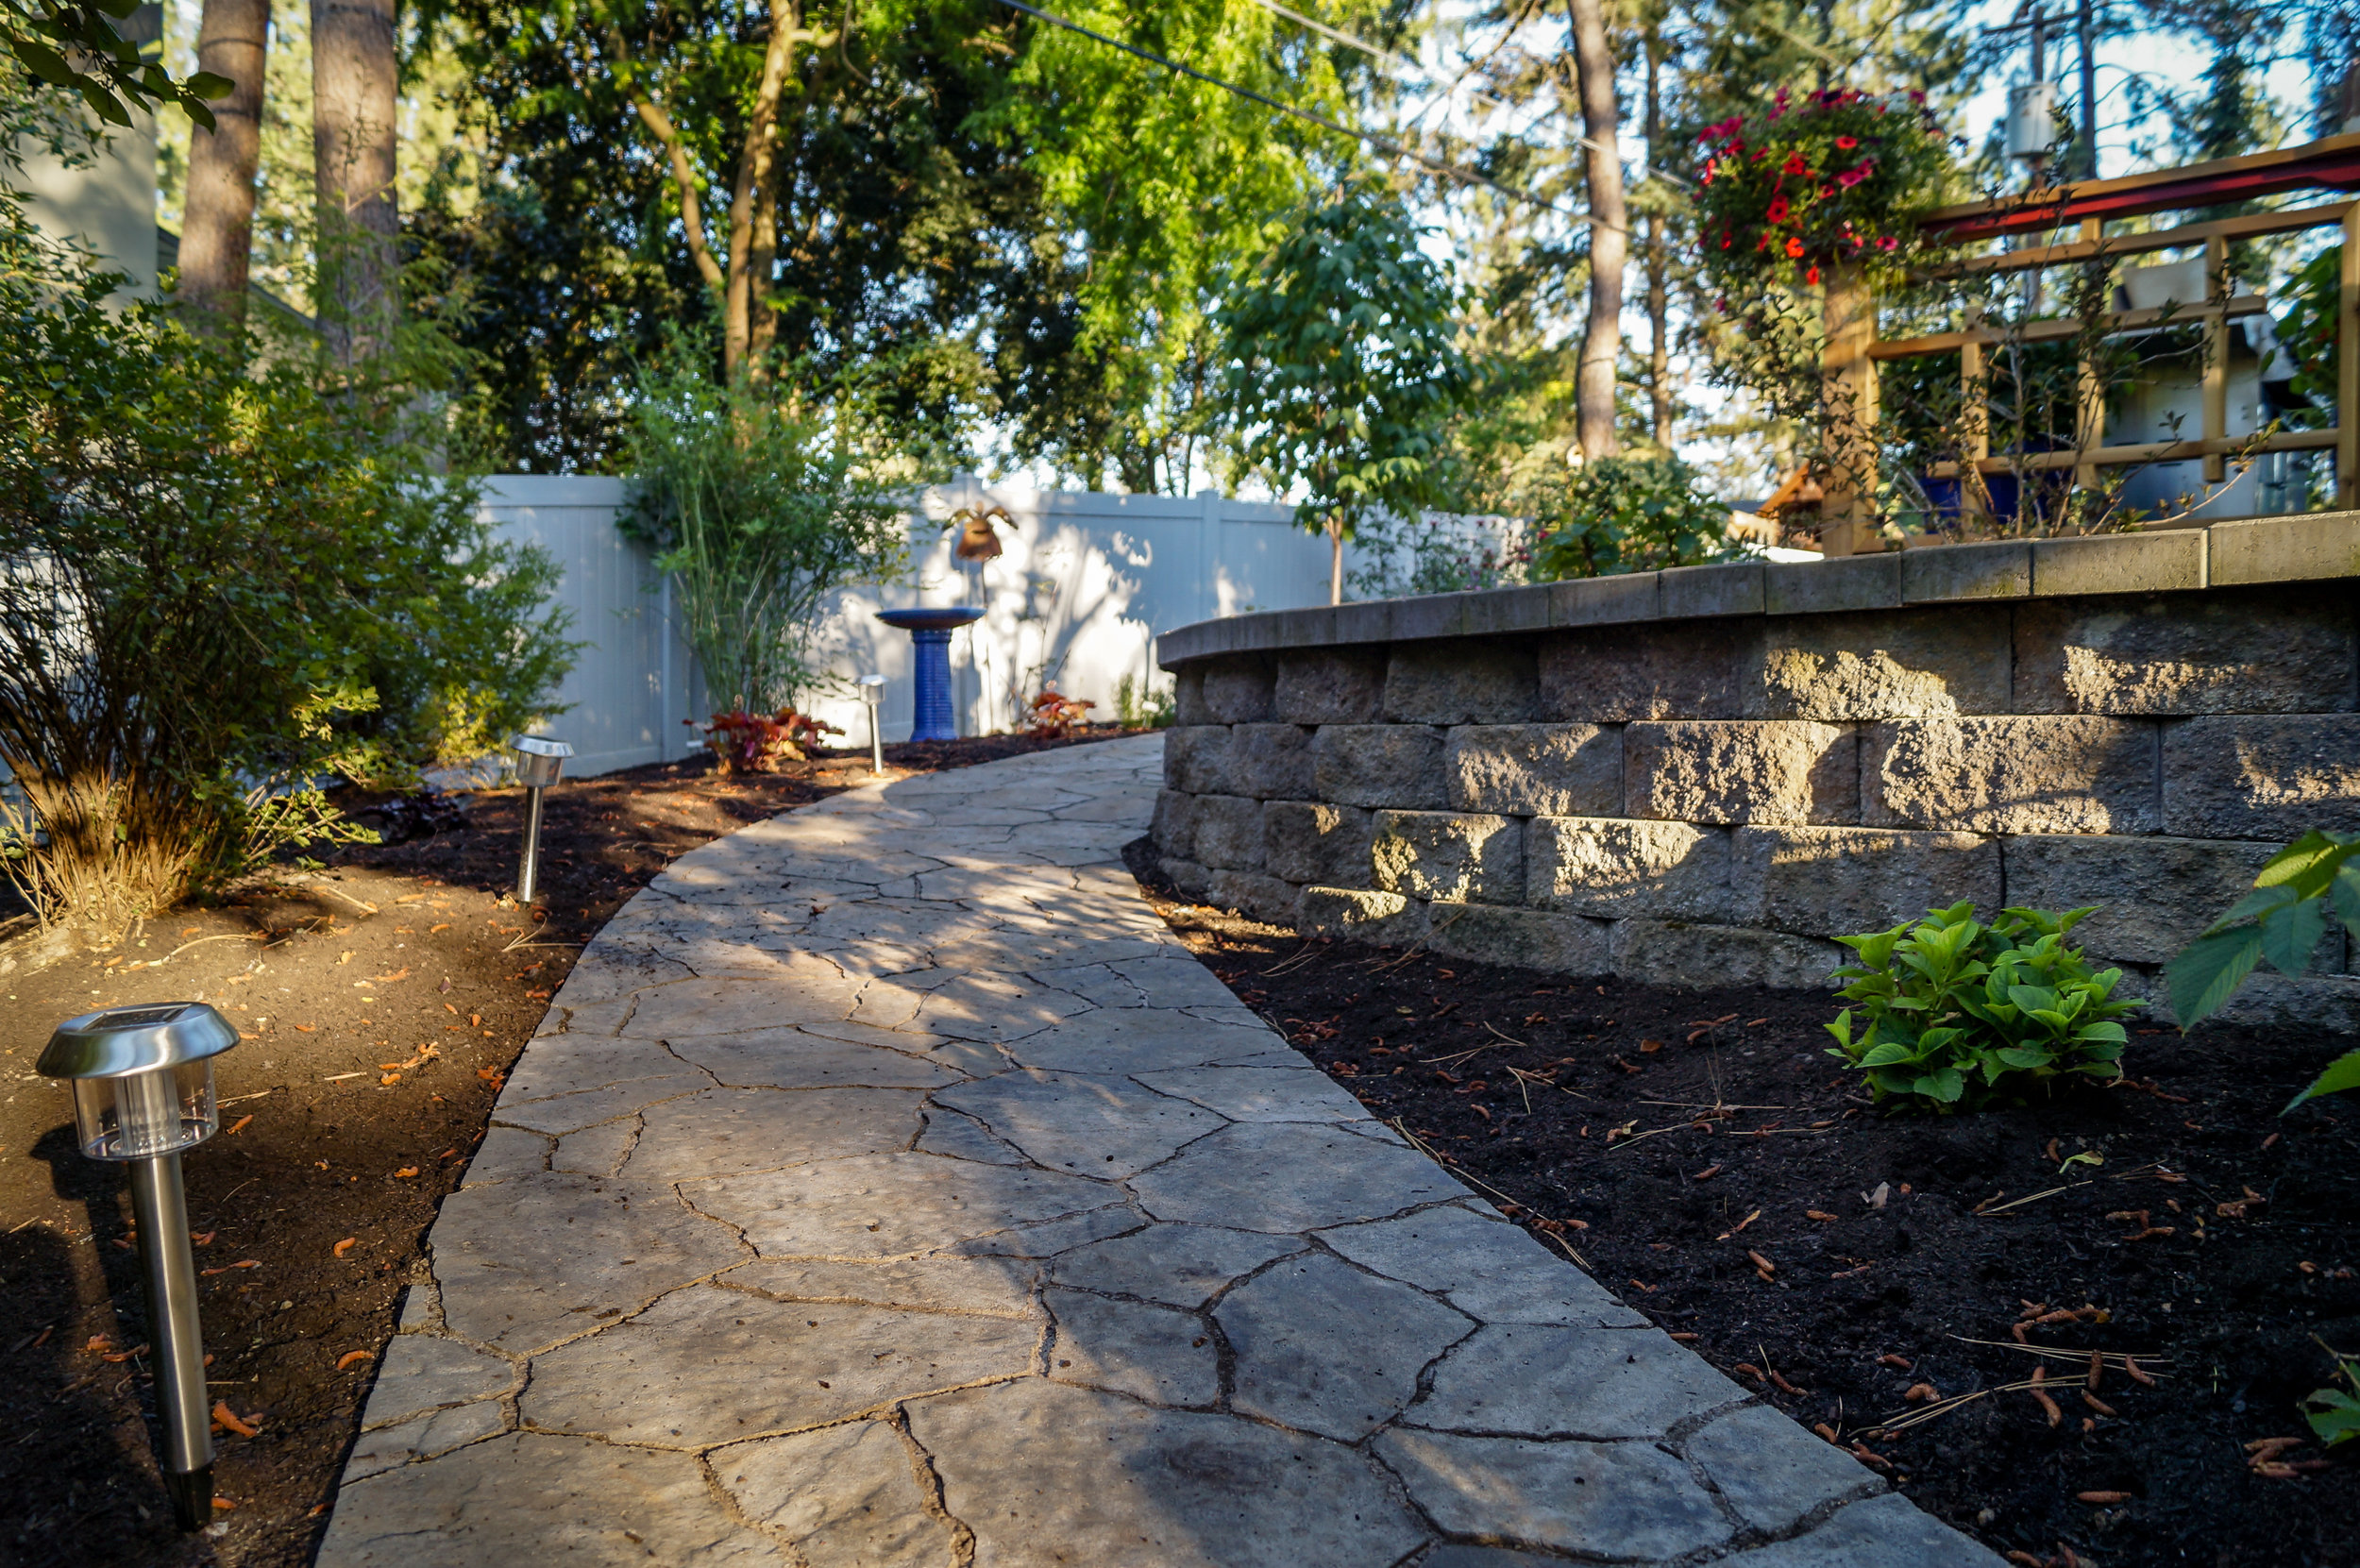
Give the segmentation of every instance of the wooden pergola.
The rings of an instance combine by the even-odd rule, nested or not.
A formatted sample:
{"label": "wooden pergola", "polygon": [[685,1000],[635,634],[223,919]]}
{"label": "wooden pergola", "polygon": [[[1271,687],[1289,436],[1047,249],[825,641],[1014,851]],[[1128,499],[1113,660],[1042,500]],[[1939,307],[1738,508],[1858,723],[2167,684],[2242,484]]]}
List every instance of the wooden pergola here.
{"label": "wooden pergola", "polygon": [[[2207,482],[2221,482],[2229,455],[2328,448],[2335,452],[2337,506],[2360,506],[2360,201],[2346,199],[2129,234],[2105,235],[2108,221],[2225,205],[2301,191],[2360,191],[2360,134],[2345,134],[2284,149],[2116,178],[2033,189],[2003,198],[1940,209],[1929,216],[1926,231],[1940,243],[1959,246],[2072,229],[2076,238],[2027,248],[1958,258],[1924,274],[1937,279],[2015,273],[2202,244],[2207,295],[2202,304],[2106,312],[2099,321],[2104,331],[2132,331],[2166,324],[2200,326],[2206,337],[2201,431],[2189,439],[2103,447],[2104,390],[2094,369],[2082,376],[2073,450],[1991,456],[1982,371],[1984,351],[2009,339],[1982,327],[1908,339],[1879,339],[1875,299],[1854,272],[1834,271],[1825,297],[1825,375],[1832,401],[1847,410],[1821,510],[1821,546],[1828,555],[1848,555],[1869,546],[1876,525],[1873,497],[1858,493],[1854,475],[1874,473],[1879,364],[1902,358],[1956,352],[1969,402],[1965,464],[1936,464],[1935,477],[1953,477],[1966,464],[1984,474],[2071,467],[2078,486],[2095,487],[2099,467],[2201,458]],[[2232,440],[2228,433],[2227,336],[2230,321],[2266,311],[2262,295],[2230,295],[2224,275],[2231,241],[2333,226],[2342,228],[2335,428]],[[2021,327],[2013,342],[2067,341],[2086,329],[2080,318],[2062,318]],[[1963,499],[1981,491],[1970,482],[1961,486]]]}

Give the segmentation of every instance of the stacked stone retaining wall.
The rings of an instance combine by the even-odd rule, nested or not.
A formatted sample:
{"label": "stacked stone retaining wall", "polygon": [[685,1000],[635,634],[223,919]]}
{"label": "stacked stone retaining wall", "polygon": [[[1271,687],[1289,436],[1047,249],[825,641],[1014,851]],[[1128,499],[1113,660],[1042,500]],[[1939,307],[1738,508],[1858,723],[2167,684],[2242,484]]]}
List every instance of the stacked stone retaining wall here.
{"label": "stacked stone retaining wall", "polygon": [[[1889,927],[1935,904],[2103,906],[2077,933],[2093,956],[2126,968],[2130,988],[2153,995],[2155,970],[2243,891],[2274,850],[2313,826],[2360,832],[2360,513],[2129,535],[1932,548],[1825,563],[1749,564],[1234,617],[1166,632],[1158,655],[1179,684],[1154,835],[1165,870],[1184,892],[1279,924],[1574,974],[1620,973],[1660,983],[1818,985],[1846,955],[1834,936]],[[2324,942],[2308,978],[2256,980],[2240,1009],[2360,1029],[2360,979],[2340,933]]]}

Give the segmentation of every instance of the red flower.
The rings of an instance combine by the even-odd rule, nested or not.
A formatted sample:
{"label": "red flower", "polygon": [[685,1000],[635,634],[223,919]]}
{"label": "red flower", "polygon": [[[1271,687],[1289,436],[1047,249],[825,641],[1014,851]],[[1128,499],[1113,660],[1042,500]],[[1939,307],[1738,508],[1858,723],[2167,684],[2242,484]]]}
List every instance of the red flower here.
{"label": "red flower", "polygon": [[1770,203],[1766,214],[1768,222],[1775,225],[1787,221],[1791,209],[1787,200],[1783,195],[1777,195]]}
{"label": "red flower", "polygon": [[1880,251],[1892,252],[1897,248],[1897,240],[1892,236],[1884,236],[1878,239],[1877,244]]}
{"label": "red flower", "polygon": [[1820,282],[1820,269],[1815,264],[1807,270],[1806,280],[1808,284],[1815,285]]}
{"label": "red flower", "polygon": [[1858,139],[1851,136],[1846,135],[1837,137],[1835,144],[1839,149],[1849,150],[1858,146]]}
{"label": "red flower", "polygon": [[1805,248],[1803,243],[1799,238],[1791,237],[1787,240],[1785,247],[1786,253],[1790,258],[1800,258],[1804,253]]}
{"label": "red flower", "polygon": [[1796,151],[1790,154],[1783,166],[1783,173],[1790,175],[1801,176],[1809,172],[1808,162],[1800,152]]}

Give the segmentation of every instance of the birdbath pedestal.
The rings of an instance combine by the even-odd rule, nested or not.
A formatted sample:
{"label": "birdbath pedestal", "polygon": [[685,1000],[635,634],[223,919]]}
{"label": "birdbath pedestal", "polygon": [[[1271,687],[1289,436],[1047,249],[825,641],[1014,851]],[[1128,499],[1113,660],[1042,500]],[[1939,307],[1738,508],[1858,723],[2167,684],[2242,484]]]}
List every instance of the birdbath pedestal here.
{"label": "birdbath pedestal", "polygon": [[915,652],[914,721],[911,741],[951,740],[958,738],[948,653],[952,631],[980,619],[986,612],[978,607],[957,606],[935,608],[915,608],[876,612],[877,620],[911,632]]}

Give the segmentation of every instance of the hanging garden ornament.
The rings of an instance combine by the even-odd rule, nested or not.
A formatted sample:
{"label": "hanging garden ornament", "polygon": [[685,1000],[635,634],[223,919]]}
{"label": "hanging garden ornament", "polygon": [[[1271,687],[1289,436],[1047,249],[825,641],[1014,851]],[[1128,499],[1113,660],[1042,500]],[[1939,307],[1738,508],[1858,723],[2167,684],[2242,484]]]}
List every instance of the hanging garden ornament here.
{"label": "hanging garden ornament", "polygon": [[993,525],[994,518],[1014,528],[1015,520],[1003,507],[994,504],[984,508],[961,508],[951,514],[948,523],[960,525],[960,535],[953,552],[962,561],[981,562],[999,558],[1004,551]]}

